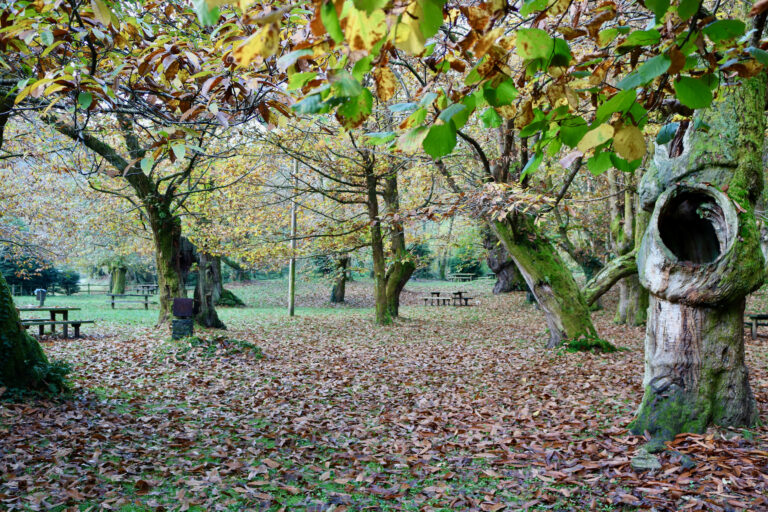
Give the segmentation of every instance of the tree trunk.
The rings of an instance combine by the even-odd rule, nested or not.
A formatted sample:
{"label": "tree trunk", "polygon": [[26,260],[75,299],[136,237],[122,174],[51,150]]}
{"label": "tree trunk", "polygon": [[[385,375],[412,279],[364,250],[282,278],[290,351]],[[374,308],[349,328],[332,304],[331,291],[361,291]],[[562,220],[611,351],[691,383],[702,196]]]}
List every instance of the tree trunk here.
{"label": "tree trunk", "polygon": [[764,265],[753,207],[763,188],[762,157],[765,128],[764,109],[766,99],[765,74],[733,86],[720,88],[718,99],[710,109],[698,111],[695,116],[710,127],[708,132],[690,129],[684,135],[682,153],[672,152],[668,146],[657,146],[653,166],[642,179],[640,190],[643,207],[654,209],[638,255],[639,280],[652,294],[646,333],[645,394],[636,419],[630,426],[634,433],[650,432],[656,448],[680,432],[703,432],[710,423],[728,426],[749,426],[757,419],[757,408],[748,380],[744,359],[743,322],[745,296],[764,282]]}
{"label": "tree trunk", "polygon": [[[196,322],[200,325],[209,328],[226,329],[225,325],[218,317],[215,307],[216,299],[215,300],[217,277],[217,269],[216,264],[218,259],[210,256],[203,251],[197,251],[198,273],[198,279],[194,294],[196,312],[195,317]],[[218,277],[219,286],[221,281],[219,272]],[[219,291],[219,298],[222,293]]]}
{"label": "tree trunk", "polygon": [[212,297],[214,305],[218,304],[222,296],[223,290],[222,264],[220,255],[219,256],[211,257],[212,285]]}
{"label": "tree trunk", "polygon": [[111,283],[111,290],[113,294],[124,294],[126,287],[126,277],[127,271],[126,267],[122,266],[117,266],[112,268]]}
{"label": "tree trunk", "polygon": [[162,218],[156,215],[150,216],[152,230],[156,252],[156,264],[158,277],[159,314],[157,326],[161,326],[169,322],[172,316],[172,308],[173,298],[180,298],[186,296],[184,285],[180,253],[181,241],[181,226],[179,220],[169,215]]}
{"label": "tree trunk", "polygon": [[395,318],[399,316],[400,295],[406,284],[416,269],[415,262],[407,250],[404,225],[395,218],[399,213],[399,194],[397,180],[397,174],[394,173],[385,178],[385,188],[383,196],[388,212],[392,217],[390,228],[390,240],[392,252],[392,260],[386,274],[386,292],[387,308],[391,317]]}
{"label": "tree trunk", "polygon": [[345,294],[347,278],[347,269],[349,261],[349,256],[345,254],[338,257],[336,261],[337,265],[334,277],[334,280],[331,292],[330,303],[345,303]]}
{"label": "tree trunk", "polygon": [[523,278],[513,260],[506,249],[493,234],[489,228],[482,229],[483,235],[483,245],[487,252],[487,264],[496,277],[496,282],[493,289],[494,294],[508,293],[514,291],[526,291],[527,287]]}
{"label": "tree trunk", "polygon": [[20,318],[5,278],[0,273],[0,387],[5,387],[10,389],[37,390],[62,388],[64,384],[60,381],[47,380],[46,370],[49,362],[39,343],[33,338],[21,327]]}
{"label": "tree trunk", "polygon": [[558,347],[565,339],[577,339],[583,337],[592,337],[597,335],[585,300],[572,275],[563,262],[551,242],[538,233],[532,216],[524,214],[511,214],[502,221],[492,221],[491,227],[497,237],[504,245],[515,262],[546,318],[550,333],[548,348]]}
{"label": "tree trunk", "polygon": [[637,273],[636,251],[631,252],[613,260],[606,265],[596,276],[586,283],[582,289],[587,305],[591,305],[615,285],[615,283],[624,277]]}

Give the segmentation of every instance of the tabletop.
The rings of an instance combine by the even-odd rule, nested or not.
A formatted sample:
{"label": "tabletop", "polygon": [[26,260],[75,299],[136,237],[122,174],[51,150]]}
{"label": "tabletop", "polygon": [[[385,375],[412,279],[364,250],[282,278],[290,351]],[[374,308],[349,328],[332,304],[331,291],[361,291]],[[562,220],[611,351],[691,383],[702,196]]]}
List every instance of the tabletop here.
{"label": "tabletop", "polygon": [[16,308],[19,311],[72,311],[79,310],[82,308],[76,307],[54,306],[48,307],[26,306],[20,306]]}

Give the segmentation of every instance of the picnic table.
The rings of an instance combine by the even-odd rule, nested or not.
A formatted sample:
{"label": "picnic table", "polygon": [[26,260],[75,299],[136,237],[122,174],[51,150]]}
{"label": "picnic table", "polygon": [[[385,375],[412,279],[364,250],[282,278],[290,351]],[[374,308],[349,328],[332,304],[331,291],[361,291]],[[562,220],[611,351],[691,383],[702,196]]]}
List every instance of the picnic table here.
{"label": "picnic table", "polygon": [[429,296],[421,297],[425,306],[428,305],[445,306],[449,304],[456,306],[469,306],[469,301],[473,299],[473,297],[465,297],[466,291],[462,291],[452,292],[450,296],[446,295],[441,295],[441,292],[437,291],[432,291]]}
{"label": "picnic table", "polygon": [[[144,304],[144,309],[148,310],[149,300],[150,294],[111,294],[107,294],[110,298],[111,308],[115,310],[115,303],[135,303]],[[134,297],[139,297],[143,300],[132,299]]]}
{"label": "picnic table", "polygon": [[[27,319],[21,319],[21,324],[25,329],[31,326],[39,326],[39,335],[44,335],[44,327],[47,325],[51,327],[51,334],[55,333],[56,325],[61,325],[63,330],[64,338],[68,338],[68,331],[69,325],[73,325],[75,337],[79,337],[80,333],[79,331],[80,327],[83,323],[95,323],[91,320],[69,320],[69,311],[79,311],[82,308],[76,307],[52,306],[48,307],[28,306],[20,306],[16,308],[20,313],[33,312],[49,312],[50,319],[39,318]],[[57,320],[57,315],[61,315],[61,320]]]}
{"label": "picnic table", "polygon": [[757,330],[758,326],[768,326],[768,314],[749,314],[748,316],[750,320],[751,334],[752,340],[757,339]]}
{"label": "picnic table", "polygon": [[452,273],[447,276],[450,281],[464,282],[465,281],[472,281],[477,275],[473,273]]}
{"label": "picnic table", "polygon": [[136,292],[144,294],[155,294],[158,289],[158,285],[150,283],[146,283],[142,284],[136,284]]}

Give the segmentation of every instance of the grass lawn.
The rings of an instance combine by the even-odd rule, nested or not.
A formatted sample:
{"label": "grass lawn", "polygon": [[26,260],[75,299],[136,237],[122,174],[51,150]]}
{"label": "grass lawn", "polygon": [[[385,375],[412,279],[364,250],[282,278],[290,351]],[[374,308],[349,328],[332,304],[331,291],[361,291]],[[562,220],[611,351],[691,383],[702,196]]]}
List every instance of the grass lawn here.
{"label": "grass lawn", "polygon": [[[299,281],[297,319],[286,318],[286,282],[276,280],[231,287],[250,306],[219,311],[229,330],[222,333],[199,332],[205,343],[171,342],[166,331],[154,329],[157,310],[111,310],[105,296],[51,297],[45,303],[82,307],[71,316],[97,320],[96,326],[83,326],[84,339],[43,338],[48,355],[71,362],[74,394],[66,399],[0,403],[0,510],[304,510],[308,511],[381,510],[764,510],[768,508],[768,340],[747,340],[747,358],[763,426],[737,431],[712,429],[704,435],[683,435],[660,457],[663,467],[657,472],[636,472],[628,464],[644,440],[625,431],[642,395],[643,328],[613,325],[611,308],[593,314],[601,336],[628,350],[606,355],[545,350],[546,328],[542,315],[518,293],[492,297],[490,282],[457,283],[413,282],[404,297],[403,319],[388,328],[373,325],[370,280],[349,283],[349,306],[329,306],[327,282]],[[477,298],[479,305],[469,308],[421,306],[420,297],[434,290],[448,292],[460,289]],[[765,311],[765,295],[752,298],[749,308]],[[33,304],[31,298],[17,298],[19,304]]]}

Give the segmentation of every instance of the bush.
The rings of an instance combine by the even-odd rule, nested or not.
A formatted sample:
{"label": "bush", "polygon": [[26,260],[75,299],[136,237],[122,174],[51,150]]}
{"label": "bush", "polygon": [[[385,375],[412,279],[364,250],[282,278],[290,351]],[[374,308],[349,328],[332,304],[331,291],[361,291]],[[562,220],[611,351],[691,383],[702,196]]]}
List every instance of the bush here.
{"label": "bush", "polygon": [[222,289],[221,296],[217,304],[218,306],[227,307],[236,307],[245,306],[245,303],[236,295],[231,291],[226,289]]}

